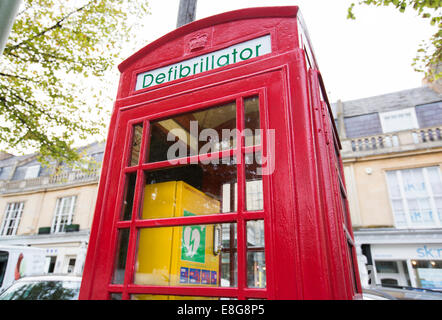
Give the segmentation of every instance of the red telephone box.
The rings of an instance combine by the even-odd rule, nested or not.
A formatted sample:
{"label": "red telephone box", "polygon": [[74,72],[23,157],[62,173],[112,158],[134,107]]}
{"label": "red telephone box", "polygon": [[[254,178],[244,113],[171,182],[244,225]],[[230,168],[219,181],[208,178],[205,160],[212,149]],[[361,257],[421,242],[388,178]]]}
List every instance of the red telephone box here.
{"label": "red telephone box", "polygon": [[249,299],[355,299],[361,292],[340,154],[340,146],[323,83],[298,6],[243,9],[225,13],[190,23],[149,44],[120,64],[121,78],[110,126],[80,295],[80,299],[213,299],[226,298]]}

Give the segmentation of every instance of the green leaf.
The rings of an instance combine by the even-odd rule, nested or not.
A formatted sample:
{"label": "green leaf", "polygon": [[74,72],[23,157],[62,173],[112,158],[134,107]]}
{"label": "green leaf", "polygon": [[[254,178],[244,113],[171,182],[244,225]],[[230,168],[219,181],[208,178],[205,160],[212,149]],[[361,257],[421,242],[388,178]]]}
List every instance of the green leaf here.
{"label": "green leaf", "polygon": [[[76,1],[54,0],[23,0],[23,10],[17,16],[3,54],[0,58],[1,69],[0,74],[0,149],[15,153],[39,152],[42,159],[51,158],[66,162],[76,161],[79,157],[72,147],[74,139],[77,143],[92,137],[103,140],[106,133],[105,129],[109,119],[109,112],[102,112],[103,105],[111,105],[110,100],[105,91],[99,92],[102,87],[111,87],[110,81],[118,81],[117,75],[113,74],[113,67],[124,58],[119,55],[130,37],[129,29],[134,22],[142,23],[148,13],[145,0],[94,0]],[[133,44],[134,50],[139,44]]]}

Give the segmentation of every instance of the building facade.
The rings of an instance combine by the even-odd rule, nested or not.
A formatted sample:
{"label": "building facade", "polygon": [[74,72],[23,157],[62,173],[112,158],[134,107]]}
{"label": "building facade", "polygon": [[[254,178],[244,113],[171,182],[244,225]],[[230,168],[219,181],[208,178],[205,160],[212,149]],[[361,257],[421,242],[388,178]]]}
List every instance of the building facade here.
{"label": "building facade", "polygon": [[104,143],[94,143],[80,150],[90,162],[82,164],[77,168],[71,168],[58,164],[52,163],[49,167],[44,167],[36,160],[36,155],[14,156],[3,153],[0,157],[0,245],[22,245],[42,248],[46,249],[46,273],[64,274],[71,273],[82,274],[95,204],[100,170],[100,165],[103,155]]}
{"label": "building facade", "polygon": [[[358,256],[360,274],[363,285],[369,286],[369,274],[371,271],[377,284],[419,287],[442,290],[442,95],[426,85],[418,88],[362,99],[340,102],[332,105],[336,123],[342,143],[342,156],[351,216]],[[85,148],[86,156],[97,162],[87,172],[54,165],[50,168],[43,168],[36,159],[36,155],[14,156],[0,153],[0,245],[24,245],[45,248],[47,253],[46,272],[51,273],[82,273],[94,210],[104,143],[96,143]]]}
{"label": "building facade", "polygon": [[343,102],[339,101],[333,105],[336,124],[340,133],[342,144],[342,154],[350,209],[359,259],[362,284],[368,287],[369,279],[368,273],[372,271],[376,284],[419,287],[442,290],[442,177],[441,173],[442,159],[442,95],[426,85],[418,88],[362,99]]}

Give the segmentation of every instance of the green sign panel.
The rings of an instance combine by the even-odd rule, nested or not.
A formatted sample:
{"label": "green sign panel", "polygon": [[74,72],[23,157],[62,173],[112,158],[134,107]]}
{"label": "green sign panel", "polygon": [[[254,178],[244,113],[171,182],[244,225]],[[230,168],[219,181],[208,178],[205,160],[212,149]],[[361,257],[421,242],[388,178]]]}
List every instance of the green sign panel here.
{"label": "green sign panel", "polygon": [[[184,226],[182,229],[181,254],[181,260],[193,262],[204,263],[205,261],[205,254],[206,226],[202,225],[192,225],[190,226]],[[194,214],[184,209],[184,216],[194,216]]]}

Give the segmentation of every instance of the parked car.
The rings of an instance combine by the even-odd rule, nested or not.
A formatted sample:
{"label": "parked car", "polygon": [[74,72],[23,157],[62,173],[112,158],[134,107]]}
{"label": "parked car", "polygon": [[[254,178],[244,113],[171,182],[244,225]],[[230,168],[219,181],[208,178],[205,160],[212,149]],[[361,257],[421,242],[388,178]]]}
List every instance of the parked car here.
{"label": "parked car", "polygon": [[18,280],[7,289],[0,295],[0,300],[77,300],[81,284],[81,277],[77,276],[55,275],[47,275],[43,276],[39,276],[25,277]]}
{"label": "parked car", "polygon": [[389,294],[375,288],[367,289],[369,288],[363,288],[362,293],[362,300],[398,300],[397,298]]}
{"label": "parked car", "polygon": [[434,290],[420,288],[399,286],[381,286],[377,285],[369,288],[363,288],[363,300],[442,300],[442,292]]}
{"label": "parked car", "polygon": [[442,292],[434,290],[421,288],[401,286],[377,286],[376,289],[381,290],[385,293],[395,297],[396,299],[401,300],[442,300]]}

